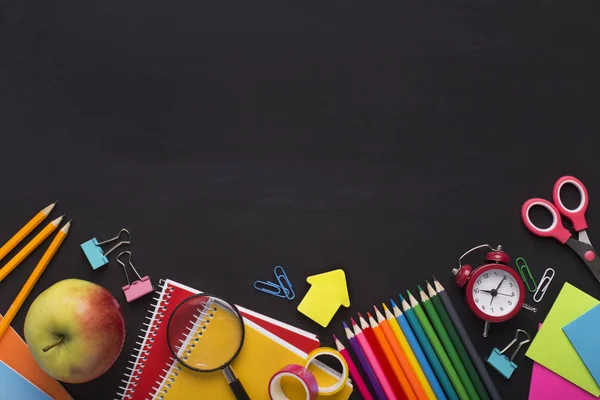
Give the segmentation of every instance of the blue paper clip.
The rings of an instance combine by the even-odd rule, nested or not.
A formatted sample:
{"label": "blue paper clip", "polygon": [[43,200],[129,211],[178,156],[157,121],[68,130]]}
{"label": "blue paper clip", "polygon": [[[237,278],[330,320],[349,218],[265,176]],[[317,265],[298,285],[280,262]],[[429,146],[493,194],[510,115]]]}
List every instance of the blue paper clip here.
{"label": "blue paper clip", "polygon": [[284,270],[281,266],[276,266],[274,269],[275,276],[278,283],[274,283],[269,281],[254,281],[254,288],[259,291],[268,294],[278,297],[282,298],[286,298],[289,300],[293,300],[295,297],[295,293],[292,287],[291,283]]}

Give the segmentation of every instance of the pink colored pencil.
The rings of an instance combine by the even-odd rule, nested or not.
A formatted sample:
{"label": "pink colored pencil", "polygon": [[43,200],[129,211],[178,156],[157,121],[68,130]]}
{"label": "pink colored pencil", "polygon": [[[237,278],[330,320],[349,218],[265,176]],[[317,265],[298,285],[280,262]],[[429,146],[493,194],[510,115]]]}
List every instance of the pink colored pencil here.
{"label": "pink colored pencil", "polygon": [[355,337],[363,350],[373,370],[377,376],[382,388],[386,395],[389,400],[398,400],[393,390],[391,385],[386,376],[382,368],[369,344],[362,331],[355,321],[351,317],[351,321],[355,336]]}
{"label": "pink colored pencil", "polygon": [[347,350],[334,334],[333,336],[337,349],[346,361],[352,381],[356,386],[359,392],[364,400],[373,400],[373,398],[367,387],[365,382],[359,372],[356,366],[350,356]]}

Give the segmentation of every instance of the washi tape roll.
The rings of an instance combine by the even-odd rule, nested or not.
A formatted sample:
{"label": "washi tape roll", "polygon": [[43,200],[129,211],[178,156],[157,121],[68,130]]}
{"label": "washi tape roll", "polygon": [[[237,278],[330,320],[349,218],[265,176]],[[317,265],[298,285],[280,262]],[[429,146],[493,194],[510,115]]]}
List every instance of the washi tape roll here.
{"label": "washi tape roll", "polygon": [[309,354],[305,366],[308,370],[309,365],[318,357],[323,356],[331,356],[337,359],[340,363],[342,367],[342,371],[340,379],[337,383],[331,386],[327,387],[318,386],[318,393],[321,395],[326,396],[335,394],[342,390],[348,381],[349,373],[347,362],[345,360],[338,351],[332,348],[326,347],[322,347],[314,350]]}
{"label": "washi tape roll", "polygon": [[306,400],[316,400],[319,393],[318,385],[315,376],[307,368],[296,364],[290,364],[283,368],[272,377],[269,383],[269,395],[271,400],[287,400],[288,398],[283,391],[282,384],[282,379],[285,377],[289,377],[295,379],[301,383],[306,393]]}

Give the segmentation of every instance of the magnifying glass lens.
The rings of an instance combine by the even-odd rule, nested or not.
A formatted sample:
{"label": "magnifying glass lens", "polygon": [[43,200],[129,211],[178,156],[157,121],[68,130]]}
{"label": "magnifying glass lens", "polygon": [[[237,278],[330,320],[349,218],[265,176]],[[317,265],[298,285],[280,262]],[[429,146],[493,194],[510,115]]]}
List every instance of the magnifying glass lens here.
{"label": "magnifying glass lens", "polygon": [[168,327],[168,338],[171,349],[181,363],[194,370],[201,372],[208,372],[222,369],[229,365],[238,353],[242,345],[244,337],[243,323],[237,311],[230,304],[219,298],[208,295],[198,295],[190,298],[181,303],[171,316]]}

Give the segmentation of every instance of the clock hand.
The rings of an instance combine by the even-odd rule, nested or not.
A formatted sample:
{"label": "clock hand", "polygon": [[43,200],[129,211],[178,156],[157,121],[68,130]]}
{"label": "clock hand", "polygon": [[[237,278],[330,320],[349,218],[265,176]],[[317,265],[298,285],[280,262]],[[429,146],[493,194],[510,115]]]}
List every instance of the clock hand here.
{"label": "clock hand", "polygon": [[498,292],[497,294],[510,297],[514,297],[514,294],[509,295],[507,294]]}
{"label": "clock hand", "polygon": [[500,287],[506,278],[506,276],[505,276],[498,285],[495,290],[497,291]]}

